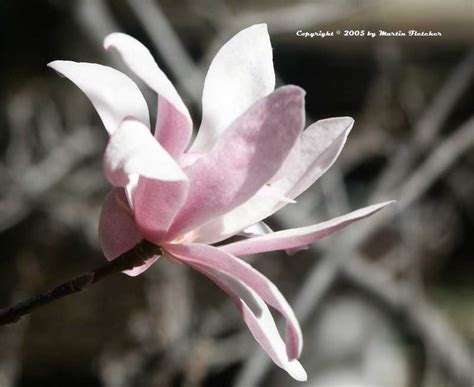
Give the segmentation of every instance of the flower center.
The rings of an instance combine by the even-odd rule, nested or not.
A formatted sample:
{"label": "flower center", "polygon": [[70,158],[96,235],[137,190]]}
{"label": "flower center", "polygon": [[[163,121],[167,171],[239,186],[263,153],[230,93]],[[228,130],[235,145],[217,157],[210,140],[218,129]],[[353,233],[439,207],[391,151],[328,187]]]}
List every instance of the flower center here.
{"label": "flower center", "polygon": [[197,230],[193,230],[185,234],[179,236],[170,243],[176,244],[191,243],[196,239],[197,235]]}

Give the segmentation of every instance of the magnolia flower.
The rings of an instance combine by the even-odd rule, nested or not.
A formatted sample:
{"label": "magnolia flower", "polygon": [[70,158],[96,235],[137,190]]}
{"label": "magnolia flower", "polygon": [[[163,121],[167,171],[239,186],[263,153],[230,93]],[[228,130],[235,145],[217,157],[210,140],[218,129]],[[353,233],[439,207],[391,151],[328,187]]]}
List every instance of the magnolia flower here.
{"label": "magnolia flower", "polygon": [[[162,256],[185,263],[208,277],[231,296],[255,339],[274,362],[297,380],[306,380],[306,373],[298,360],[302,350],[302,333],[293,310],[276,285],[238,256],[305,246],[381,209],[389,203],[373,205],[316,225],[273,232],[260,222],[293,200],[315,182],[336,161],[354,121],[347,117],[326,119],[314,123],[304,130],[304,90],[291,84],[274,90],[275,80],[271,47],[266,24],[250,26],[236,35],[221,48],[211,64],[204,83],[202,103],[202,121],[195,141],[188,147],[192,134],[192,122],[188,110],[170,81],[156,63],[150,53],[138,40],[121,33],[114,33],[105,38],[104,47],[117,51],[127,66],[147,85],[158,94],[158,110],[154,135],[150,131],[149,111],[143,96],[134,82],[120,71],[97,64],[55,61],[48,65],[76,84],[88,97],[96,109],[110,137],[104,156],[104,166],[106,177],[114,187],[106,197],[99,223],[100,244],[107,259],[111,261],[144,239],[159,246],[162,254],[150,258],[141,266],[126,272],[132,276],[139,275]],[[286,321],[285,341],[280,335],[267,305],[278,311]],[[244,236],[240,241],[212,246],[236,235]]]}

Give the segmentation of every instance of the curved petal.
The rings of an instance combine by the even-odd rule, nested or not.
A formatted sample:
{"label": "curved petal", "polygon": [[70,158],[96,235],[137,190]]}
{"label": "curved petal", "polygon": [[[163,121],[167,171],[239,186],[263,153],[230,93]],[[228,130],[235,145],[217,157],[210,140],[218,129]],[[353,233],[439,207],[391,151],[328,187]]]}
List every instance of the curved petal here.
{"label": "curved petal", "polygon": [[[280,169],[272,179],[271,188],[292,200],[308,188],[331,167],[341,152],[354,121],[349,117],[340,117],[321,120],[309,126],[302,134]],[[213,220],[201,227],[195,241],[202,243],[214,243],[225,239],[271,215],[288,203],[278,198],[273,199],[257,194],[235,209]]]}
{"label": "curved petal", "polygon": [[160,143],[174,158],[178,158],[184,150],[192,134],[192,121],[189,112],[173,85],[164,73],[158,66],[148,49],[144,45],[134,38],[128,35],[121,33],[112,33],[105,38],[104,43],[105,49],[113,48],[117,50],[128,67],[148,85],[153,90],[159,95],[159,101],[158,112],[155,136]]}
{"label": "curved petal", "polygon": [[[107,260],[111,261],[132,248],[142,240],[143,238],[135,224],[133,217],[133,213],[127,203],[127,199],[123,188],[113,188],[106,197],[104,203],[99,221],[99,239],[102,250]],[[144,271],[160,257],[154,256],[149,259],[143,265],[123,272],[131,276],[136,276]]]}
{"label": "curved petal", "polygon": [[68,78],[80,88],[90,100],[97,111],[108,133],[112,134],[126,117],[132,117],[146,126],[150,127],[149,118],[149,113],[147,105],[143,96],[134,82],[124,74],[112,68],[98,64],[84,63],[80,63],[69,61],[58,61],[49,62],[48,66],[52,68],[61,75]]}
{"label": "curved petal", "polygon": [[153,137],[147,127],[141,123],[133,119],[126,119],[112,135],[105,151],[104,160],[104,167],[106,176],[111,183],[116,186],[125,186],[129,183],[131,175],[139,175],[146,178],[167,181],[187,181],[187,177],[176,162],[172,158]]}
{"label": "curved petal", "polygon": [[391,201],[369,206],[319,224],[303,227],[280,231],[224,245],[219,246],[220,249],[230,254],[237,255],[246,255],[278,250],[290,249],[308,245],[331,234],[348,225],[356,221],[372,215],[386,206],[395,202]]}
{"label": "curved petal", "polygon": [[295,198],[307,189],[327,171],[334,163],[339,156],[344,146],[348,136],[354,124],[354,120],[350,117],[337,117],[317,121],[308,127],[303,133],[301,137],[301,155],[297,163],[293,163],[293,168],[289,167],[287,168],[293,171],[274,183],[274,187],[283,191],[290,198]]}
{"label": "curved petal", "polygon": [[[259,236],[275,233],[265,222],[261,221],[245,229],[237,235],[249,238],[253,238]],[[300,247],[287,249],[285,251],[287,255],[291,256],[302,250],[306,250],[309,248],[308,244]]]}
{"label": "curved petal", "polygon": [[210,151],[191,165],[186,171],[190,181],[189,194],[166,239],[170,240],[207,222],[213,218],[229,211],[243,203],[256,193],[277,171],[286,158],[302,129],[304,122],[304,91],[296,86],[285,86],[277,90],[269,96],[258,101],[232,124]]}
{"label": "curved petal", "polygon": [[204,266],[188,263],[191,267],[205,275],[209,278],[227,293],[233,300],[240,312],[245,323],[258,343],[277,365],[289,373],[295,379],[299,381],[306,381],[307,377],[306,372],[297,359],[289,360],[286,350],[286,346],[279,333],[276,325],[270,311],[265,303],[252,289],[228,275]]}
{"label": "curved petal", "polygon": [[279,311],[285,318],[287,322],[286,326],[285,339],[288,358],[291,360],[299,357],[302,350],[302,336],[300,327],[295,315],[291,307],[276,286],[267,278],[247,263],[215,247],[206,245],[196,244],[163,244],[162,246],[165,251],[187,263],[198,264],[225,273],[237,281],[241,282],[253,290],[267,303]]}
{"label": "curved petal", "polygon": [[205,81],[203,92],[203,119],[195,141],[192,146],[191,150],[197,152],[205,152],[209,150],[223,131],[248,108],[259,99],[268,95],[275,89],[275,76],[273,67],[272,50],[266,24],[258,24],[243,30],[237,34],[222,47],[210,65]]}

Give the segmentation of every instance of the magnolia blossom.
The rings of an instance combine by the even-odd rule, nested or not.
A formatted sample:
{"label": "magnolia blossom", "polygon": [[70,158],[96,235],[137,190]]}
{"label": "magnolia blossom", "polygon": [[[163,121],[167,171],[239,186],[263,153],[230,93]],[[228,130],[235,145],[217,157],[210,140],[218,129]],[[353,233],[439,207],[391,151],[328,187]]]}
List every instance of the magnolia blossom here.
{"label": "magnolia blossom", "polygon": [[[202,120],[196,139],[188,147],[192,134],[192,122],[189,112],[173,85],[156,63],[149,51],[137,40],[122,33],[113,33],[104,40],[106,50],[115,50],[132,72],[158,95],[158,110],[154,135],[151,131],[148,107],[136,84],[128,77],[115,69],[98,64],[55,61],[48,65],[76,84],[88,97],[96,109],[110,137],[104,156],[105,175],[113,186],[104,203],[99,226],[100,243],[107,260],[113,260],[144,239],[160,246],[161,255],[153,256],[142,265],[126,272],[132,276],[139,275],[162,256],[185,263],[211,279],[232,298],[255,339],[274,362],[297,380],[306,380],[306,373],[298,360],[302,350],[302,333],[294,312],[277,287],[266,277],[238,257],[263,252],[292,249],[308,245],[336,231],[385,207],[388,203],[373,205],[316,225],[274,232],[260,222],[296,198],[319,178],[336,160],[353,125],[350,117],[333,118],[317,121],[304,130],[304,90],[291,85],[276,89],[271,47],[266,24],[252,26],[238,33],[220,49],[211,64],[204,83],[202,103]],[[268,305],[280,313],[286,321],[285,340],[281,338]],[[242,240],[225,244],[225,239],[241,234]]]}

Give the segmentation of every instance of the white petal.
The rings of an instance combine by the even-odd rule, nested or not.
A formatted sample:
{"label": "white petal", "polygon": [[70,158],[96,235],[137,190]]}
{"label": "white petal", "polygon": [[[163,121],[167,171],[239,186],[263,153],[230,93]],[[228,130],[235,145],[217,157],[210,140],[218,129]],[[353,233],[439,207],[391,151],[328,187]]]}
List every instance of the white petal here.
{"label": "white petal", "polygon": [[69,61],[58,61],[47,64],[61,75],[68,78],[79,87],[90,100],[97,111],[108,133],[111,134],[116,130],[124,119],[128,117],[132,117],[149,128],[149,113],[147,105],[143,96],[134,82],[124,74],[112,68],[98,64],[86,63],[80,63]]}
{"label": "white petal", "polygon": [[289,361],[286,351],[286,346],[280,335],[272,315],[269,309],[261,297],[260,297],[250,288],[241,282],[224,273],[218,271],[201,265],[188,263],[191,267],[207,276],[227,293],[234,301],[250,331],[263,350],[271,357],[274,363],[289,373],[295,379],[299,381],[307,381],[307,374],[299,361],[295,359]]}
{"label": "white petal", "polygon": [[148,49],[144,45],[134,38],[128,35],[121,33],[114,33],[107,36],[104,42],[105,49],[115,48],[120,54],[125,63],[129,66],[131,70],[141,78],[149,87],[157,93],[160,97],[156,131],[155,135],[165,149],[174,156],[179,156],[184,150],[191,136],[192,128],[192,122],[189,112],[173,85],[164,73],[158,66]]}
{"label": "white petal", "polygon": [[297,248],[303,246],[308,245],[331,234],[356,221],[372,215],[388,205],[395,202],[390,201],[365,207],[344,215],[319,224],[280,231],[224,245],[219,246],[219,249],[233,255],[245,255],[271,251]]}
{"label": "white petal", "polygon": [[173,159],[152,136],[148,128],[136,120],[126,119],[111,137],[107,146],[104,157],[104,167],[106,175],[110,182],[116,186],[125,186],[129,183],[131,175],[139,175],[147,178],[165,181],[187,181],[187,177],[178,165]]}
{"label": "white petal", "polygon": [[243,30],[237,34],[222,47],[212,62],[205,80],[203,95],[203,119],[196,139],[191,148],[195,152],[205,152],[209,150],[223,131],[229,126],[231,122],[239,116],[257,100],[269,94],[274,90],[275,80],[271,46],[266,24],[258,24]]}
{"label": "white petal", "polygon": [[213,246],[194,244],[162,244],[163,249],[183,262],[202,265],[227,274],[236,280],[241,282],[256,292],[263,300],[281,313],[286,318],[286,333],[285,337],[286,347],[286,352],[289,359],[295,359],[299,357],[301,353],[303,343],[301,329],[293,310],[285,298],[276,286],[266,277],[244,261]]}
{"label": "white petal", "polygon": [[[255,237],[273,233],[274,232],[265,222],[261,221],[245,229],[237,235],[249,238],[253,238]],[[306,245],[298,247],[284,250],[287,254],[287,255],[291,256],[302,250],[306,250],[310,247]]]}

